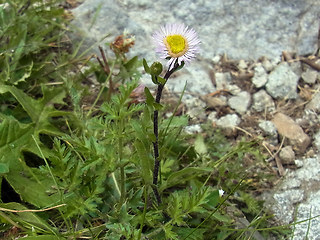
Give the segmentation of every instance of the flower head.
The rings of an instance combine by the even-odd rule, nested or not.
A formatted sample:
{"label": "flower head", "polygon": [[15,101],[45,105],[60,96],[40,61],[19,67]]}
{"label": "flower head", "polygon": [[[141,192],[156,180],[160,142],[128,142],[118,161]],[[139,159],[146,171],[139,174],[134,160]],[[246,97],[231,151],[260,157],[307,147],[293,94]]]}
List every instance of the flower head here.
{"label": "flower head", "polygon": [[160,56],[162,58],[167,58],[171,59],[168,62],[169,70],[171,70],[176,62],[177,62],[179,66],[183,62],[187,64],[194,58],[195,58],[195,54],[199,52],[199,47],[200,41],[197,34],[193,29],[188,27],[183,24],[167,24],[154,33],[152,37],[156,45],[156,51]]}
{"label": "flower head", "polygon": [[116,37],[114,41],[110,45],[110,47],[114,52],[123,54],[129,52],[129,50],[135,43],[135,37],[132,35],[131,35],[126,31],[125,30],[123,34]]}

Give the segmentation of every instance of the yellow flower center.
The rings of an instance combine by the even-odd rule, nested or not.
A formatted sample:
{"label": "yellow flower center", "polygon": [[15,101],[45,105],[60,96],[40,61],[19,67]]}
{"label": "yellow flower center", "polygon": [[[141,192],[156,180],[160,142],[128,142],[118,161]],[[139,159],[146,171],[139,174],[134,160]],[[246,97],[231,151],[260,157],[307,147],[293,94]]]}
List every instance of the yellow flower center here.
{"label": "yellow flower center", "polygon": [[181,35],[168,35],[164,40],[164,42],[167,48],[168,52],[170,56],[175,58],[179,57],[183,55],[187,52],[188,48],[187,40]]}

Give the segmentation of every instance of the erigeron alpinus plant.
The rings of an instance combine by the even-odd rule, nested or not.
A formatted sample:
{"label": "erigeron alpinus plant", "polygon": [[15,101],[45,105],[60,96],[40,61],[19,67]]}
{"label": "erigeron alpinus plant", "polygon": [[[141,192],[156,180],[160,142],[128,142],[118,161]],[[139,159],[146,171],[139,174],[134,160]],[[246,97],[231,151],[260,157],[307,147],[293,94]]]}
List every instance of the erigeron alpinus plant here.
{"label": "erigeron alpinus plant", "polygon": [[[172,74],[182,68],[186,64],[190,63],[199,51],[199,47],[200,41],[195,31],[184,24],[167,24],[154,33],[152,37],[156,45],[156,51],[162,59],[167,59],[167,65],[168,69],[163,78],[160,75],[163,69],[161,62],[155,62],[149,67],[144,60],[145,71],[150,74],[153,82],[158,85],[155,102],[156,105],[153,115],[154,134],[155,138],[153,142],[154,154],[153,184],[154,192],[159,205],[161,202],[161,197],[158,191],[158,178],[160,162],[159,149],[159,137],[158,122],[159,110],[157,107],[160,103],[163,89],[166,83]],[[146,90],[146,94],[150,95],[147,88]]]}
{"label": "erigeron alpinus plant", "polygon": [[[46,60],[35,69],[31,62],[20,67],[30,66],[24,69],[28,76],[38,76],[38,70],[55,78],[44,78],[40,96],[33,96],[30,92],[34,86],[24,85],[26,91],[19,90],[14,83],[0,85],[0,94],[7,105],[7,94],[17,100],[11,106],[15,112],[0,112],[0,176],[11,188],[5,187],[1,188],[1,197],[0,210],[1,231],[7,234],[15,231],[27,239],[225,239],[232,235],[239,236],[231,231],[233,218],[227,216],[221,206],[232,192],[229,188],[223,196],[215,186],[212,174],[215,166],[210,157],[199,150],[204,142],[196,140],[195,147],[186,140],[181,130],[188,124],[188,116],[172,116],[167,119],[159,118],[159,112],[163,109],[160,103],[162,89],[172,73],[183,67],[193,59],[198,51],[199,39],[193,30],[181,24],[171,24],[163,27],[153,35],[160,56],[167,60],[167,70],[163,77],[160,76],[163,66],[159,63],[155,63],[150,66],[144,61],[145,69],[158,87],[156,100],[146,87],[146,102],[134,101],[134,95],[141,88],[138,84],[140,74],[137,74],[140,62],[137,57],[127,60],[125,53],[132,45],[132,38],[117,38],[113,43],[114,58],[106,58],[101,61],[100,77],[99,94],[87,109],[82,104],[84,88],[79,82],[85,81],[82,73],[77,72],[75,76],[52,71]],[[21,49],[33,51],[24,44],[24,31],[20,42],[18,36],[11,36],[17,44],[21,43],[22,48],[15,47],[14,60],[24,55]],[[32,2],[26,0],[23,4],[19,0],[15,6],[22,5],[25,14],[34,9],[27,4]],[[59,64],[59,58],[52,62],[45,58],[51,63],[56,63],[58,68],[66,63]],[[7,51],[3,52],[4,59],[12,57]],[[29,36],[36,36],[34,29],[30,28]],[[17,199],[9,201],[12,193],[16,194]],[[11,14],[16,17],[25,17],[26,15]],[[23,25],[27,21],[16,21]],[[41,5],[44,1],[36,1]],[[5,21],[13,20],[7,17]],[[6,75],[6,70],[0,73]],[[9,38],[12,31],[8,31]],[[107,95],[103,96],[106,89]]]}

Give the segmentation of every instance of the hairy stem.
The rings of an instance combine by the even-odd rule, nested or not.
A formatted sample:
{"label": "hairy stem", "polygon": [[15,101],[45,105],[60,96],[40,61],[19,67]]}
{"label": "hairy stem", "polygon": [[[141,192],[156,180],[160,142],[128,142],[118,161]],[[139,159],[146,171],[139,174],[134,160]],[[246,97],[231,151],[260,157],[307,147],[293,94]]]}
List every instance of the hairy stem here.
{"label": "hairy stem", "polygon": [[[154,128],[155,141],[153,143],[154,153],[154,157],[155,161],[154,161],[153,182],[153,189],[158,205],[162,203],[160,194],[159,193],[157,185],[158,185],[158,179],[160,162],[159,153],[159,144],[158,139],[159,131],[158,126],[159,120],[158,122],[159,114],[158,110],[154,110],[154,116],[153,120]],[[166,82],[163,84],[158,84],[156,98],[155,102],[160,104],[160,102],[162,94],[163,89]],[[165,80],[167,81],[173,72],[176,71],[179,66],[177,62],[174,62],[174,67],[170,70],[167,71],[164,77]]]}

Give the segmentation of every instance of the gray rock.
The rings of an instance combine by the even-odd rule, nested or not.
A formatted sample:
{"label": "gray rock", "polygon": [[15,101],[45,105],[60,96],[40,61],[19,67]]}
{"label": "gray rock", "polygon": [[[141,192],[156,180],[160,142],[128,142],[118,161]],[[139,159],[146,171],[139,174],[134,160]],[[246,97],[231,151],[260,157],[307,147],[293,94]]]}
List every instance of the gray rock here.
{"label": "gray rock", "polygon": [[316,147],[319,152],[320,152],[320,131],[318,131],[314,136],[314,142],[313,143],[315,147]]}
{"label": "gray rock", "polygon": [[306,105],[306,109],[312,110],[316,112],[320,113],[320,92],[318,92],[314,94],[311,101]]}
{"label": "gray rock", "polygon": [[303,167],[304,163],[303,160],[297,159],[294,161],[296,166],[299,168]]}
{"label": "gray rock", "polygon": [[203,131],[200,125],[199,124],[195,124],[195,125],[186,126],[184,129],[184,131],[188,134],[192,134],[201,133]]}
{"label": "gray rock", "polygon": [[206,105],[206,103],[202,101],[202,100],[198,98],[193,97],[191,98],[187,98],[189,99],[185,100],[185,105],[186,103],[187,108],[192,108],[197,107],[204,108]]}
{"label": "gray rock", "polygon": [[278,134],[276,128],[272,122],[270,121],[262,120],[264,121],[260,121],[260,123],[258,125],[264,132],[271,144],[276,145],[278,144]]}
{"label": "gray rock", "polygon": [[264,58],[262,62],[262,65],[267,72],[271,72],[278,64],[280,60],[281,59],[274,60],[273,62],[266,58]]}
{"label": "gray rock", "polygon": [[252,83],[254,84],[256,88],[260,88],[264,86],[267,83],[268,77],[267,73],[265,69],[260,62],[259,65],[258,63],[254,69],[254,75],[252,79]]}
{"label": "gray rock", "polygon": [[201,98],[205,101],[208,108],[212,108],[223,107],[227,106],[227,98],[224,96],[214,97],[206,95]]}
{"label": "gray rock", "polygon": [[216,73],[215,74],[216,89],[219,90],[228,90],[231,94],[235,95],[241,92],[241,89],[236,85],[232,84],[232,78],[230,72],[218,72]]}
{"label": "gray rock", "polygon": [[264,111],[271,112],[275,110],[275,105],[273,100],[271,96],[267,94],[268,93],[264,90],[261,90],[253,94],[253,102],[252,109],[258,112]]}
{"label": "gray rock", "polygon": [[297,209],[297,213],[296,222],[305,221],[298,224],[294,227],[294,229],[293,240],[298,240],[313,239],[315,240],[319,239],[320,233],[320,224],[319,217],[313,218],[315,219],[309,219],[316,216],[319,216],[320,208],[320,191],[316,191],[316,192],[310,194],[310,195],[307,200],[303,203],[299,204],[298,208]]}
{"label": "gray rock", "polygon": [[[320,124],[320,115],[316,113],[318,112],[312,109],[305,108],[303,113],[304,113],[302,118],[301,120],[301,124],[298,124],[304,128],[307,128],[314,125]],[[295,121],[298,122],[298,119]]]}
{"label": "gray rock", "polygon": [[282,148],[279,154],[280,159],[281,159],[283,164],[294,164],[295,156],[295,154],[291,146],[287,146],[283,148]]}
{"label": "gray rock", "polygon": [[206,119],[206,115],[204,109],[206,105],[207,104],[198,98],[193,98],[195,97],[184,100],[187,107],[187,111],[186,114],[190,116],[191,119],[204,120]]}
{"label": "gray rock", "polygon": [[243,70],[247,69],[248,65],[245,60],[241,59],[238,63],[238,68],[242,70]]}
{"label": "gray rock", "polygon": [[302,72],[301,62],[299,61],[292,61],[294,62],[290,62],[289,65],[291,69],[296,75],[301,76]]}
{"label": "gray rock", "polygon": [[258,125],[267,135],[272,136],[278,136],[277,131],[275,126],[271,121],[263,120],[264,121],[260,121],[260,123]]}
{"label": "gray rock", "polygon": [[216,125],[219,127],[223,128],[227,128],[232,129],[238,125],[239,125],[241,121],[237,114],[227,114],[227,115],[222,117],[216,121]]}
{"label": "gray rock", "polygon": [[276,218],[281,219],[281,222],[285,224],[289,224],[293,219],[293,214],[294,216],[295,209],[294,205],[302,201],[304,197],[304,191],[301,189],[291,189],[287,190],[283,190],[276,193],[273,196],[274,201],[272,209]]}
{"label": "gray rock", "polygon": [[277,113],[272,120],[272,121],[276,127],[279,134],[287,138],[293,147],[295,151],[300,153],[304,153],[306,149],[309,145],[311,141],[309,136],[308,135],[304,133],[303,129],[297,124],[296,124],[294,120],[286,115],[281,113]]}
{"label": "gray rock", "polygon": [[208,116],[209,117],[207,117],[209,121],[214,122],[218,121],[217,120],[217,112],[216,111],[212,111]]}
{"label": "gray rock", "polygon": [[73,10],[74,18],[73,24],[78,28],[75,34],[83,33],[89,40],[86,49],[94,43],[98,42],[109,33],[108,42],[115,36],[121,34],[125,29],[136,35],[136,48],[138,55],[147,56],[151,49],[149,37],[153,31],[166,22],[183,22],[194,27],[199,33],[202,44],[202,56],[209,59],[216,55],[225,53],[232,58],[256,59],[263,55],[272,58],[279,56],[283,50],[294,51],[302,55],[312,53],[316,48],[317,41],[319,0],[307,0],[275,1],[271,0],[261,1],[250,0],[246,1],[220,0],[193,2],[189,0],[183,2],[166,0],[155,2],[144,0],[125,0],[121,1],[101,0],[86,0],[83,4]]}
{"label": "gray rock", "polygon": [[218,64],[220,62],[221,58],[221,56],[219,55],[217,55],[212,58],[211,59],[212,63],[214,64]]}
{"label": "gray rock", "polygon": [[269,94],[274,98],[284,98],[293,99],[297,98],[297,85],[299,78],[292,70],[289,65],[285,62],[284,62],[282,63],[281,63],[270,73],[268,77],[268,81],[266,85],[266,89]]}
{"label": "gray rock", "polygon": [[202,120],[206,120],[207,116],[206,117],[205,110],[203,108],[197,107],[193,107],[195,108],[192,108],[188,110],[187,110],[186,114],[192,119],[190,120],[195,120],[197,121]]}
{"label": "gray rock", "polygon": [[242,91],[236,95],[231,97],[228,102],[229,106],[233,109],[238,113],[242,115],[242,114],[246,113],[247,110],[250,104],[251,100],[251,96],[248,92],[244,91]]}
{"label": "gray rock", "polygon": [[314,84],[316,81],[318,77],[318,72],[312,69],[308,68],[307,69],[305,72],[303,72],[301,76],[304,82],[311,84]]}
{"label": "gray rock", "polygon": [[[297,217],[296,222],[308,219],[310,216],[310,208],[312,208],[311,217],[319,214],[320,198],[320,184],[319,186],[320,178],[320,156],[315,156],[317,157],[300,160],[304,162],[303,166],[295,171],[290,171],[285,177],[281,184],[269,195],[265,197],[266,200],[265,205],[272,210],[279,221],[284,224],[288,224],[293,222],[295,213],[297,209]],[[291,227],[294,229],[294,239],[304,240],[306,230],[307,228],[305,224],[301,223]],[[320,224],[319,219],[316,218],[317,221],[311,221],[309,239],[318,239],[314,237],[319,235],[318,231],[320,228]]]}
{"label": "gray rock", "polygon": [[[279,221],[286,224],[296,222],[302,222],[293,226],[294,233],[292,239],[299,240],[304,240],[306,236],[310,239],[317,239],[320,235],[320,223],[319,218],[315,218],[308,221],[308,219],[319,215],[320,207],[320,184],[319,186],[320,178],[320,156],[313,157],[302,160],[304,163],[303,167],[295,171],[290,172],[285,178],[273,195],[269,195],[269,198],[267,197],[266,205],[274,212]],[[294,219],[294,214],[297,217]],[[302,187],[304,192],[301,191]]]}
{"label": "gray rock", "polygon": [[222,73],[221,72],[217,72],[216,74],[215,72],[215,79],[217,91],[218,90],[226,89],[231,83],[232,79],[230,72],[226,72]]}
{"label": "gray rock", "polygon": [[[165,86],[171,92],[178,94],[178,95],[182,93],[185,87],[186,87],[184,98],[191,97],[188,93],[189,92],[203,95],[214,91],[217,89],[213,85],[208,74],[208,67],[206,62],[200,61],[196,61],[179,71],[173,74],[167,82]],[[155,88],[155,86],[151,80],[150,75],[145,74],[140,80],[141,83],[149,87]]]}

